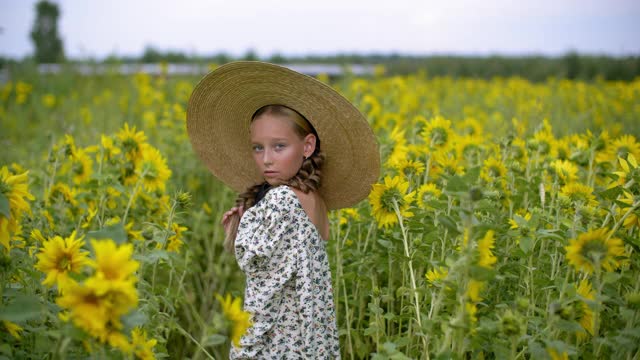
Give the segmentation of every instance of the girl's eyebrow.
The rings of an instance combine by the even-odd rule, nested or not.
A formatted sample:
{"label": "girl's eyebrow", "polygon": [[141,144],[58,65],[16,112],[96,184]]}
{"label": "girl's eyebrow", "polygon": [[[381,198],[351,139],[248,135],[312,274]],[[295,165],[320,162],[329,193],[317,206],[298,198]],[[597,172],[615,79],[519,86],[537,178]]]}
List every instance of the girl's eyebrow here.
{"label": "girl's eyebrow", "polygon": [[[289,140],[286,138],[272,138],[274,139],[269,139],[269,141],[285,141],[285,142]],[[252,141],[252,143],[257,143],[256,141]]]}

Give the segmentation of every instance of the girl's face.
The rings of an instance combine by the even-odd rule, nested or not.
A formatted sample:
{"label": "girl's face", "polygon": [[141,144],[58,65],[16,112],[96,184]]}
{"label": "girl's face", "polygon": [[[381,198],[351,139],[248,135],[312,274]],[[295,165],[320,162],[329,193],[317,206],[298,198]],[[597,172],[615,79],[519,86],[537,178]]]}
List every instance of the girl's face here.
{"label": "girl's face", "polygon": [[314,134],[309,134],[302,138],[294,131],[292,121],[285,118],[267,113],[260,116],[253,121],[250,128],[253,158],[266,181],[273,186],[284,183],[297,174],[305,157],[309,156],[314,152],[316,140]]}

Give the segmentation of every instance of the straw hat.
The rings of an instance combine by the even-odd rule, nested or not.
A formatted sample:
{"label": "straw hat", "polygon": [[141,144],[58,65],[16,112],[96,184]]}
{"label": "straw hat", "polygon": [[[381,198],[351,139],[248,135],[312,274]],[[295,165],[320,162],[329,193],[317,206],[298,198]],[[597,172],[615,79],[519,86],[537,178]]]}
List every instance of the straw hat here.
{"label": "straw hat", "polygon": [[271,104],[281,104],[294,109],[304,116],[315,128],[321,142],[321,150],[327,155],[322,170],[322,180],[320,192],[328,208],[335,209],[352,206],[366,197],[379,176],[380,162],[377,142],[366,118],[347,100],[329,86],[311,77],[277,65],[255,61],[236,61],[219,67],[205,76],[196,86],[189,101],[187,111],[187,129],[194,151],[214,175],[237,192],[244,192],[248,187],[264,181],[253,160],[250,143],[250,123],[252,115],[263,106]]}

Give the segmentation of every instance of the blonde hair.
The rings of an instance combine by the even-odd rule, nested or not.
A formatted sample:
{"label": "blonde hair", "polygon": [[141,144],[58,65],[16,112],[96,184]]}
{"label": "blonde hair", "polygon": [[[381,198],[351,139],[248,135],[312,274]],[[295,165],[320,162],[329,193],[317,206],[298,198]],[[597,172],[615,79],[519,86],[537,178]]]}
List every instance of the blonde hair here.
{"label": "blonde hair", "polygon": [[[251,119],[252,123],[257,118],[266,114],[270,114],[290,120],[295,133],[302,139],[309,134],[313,134],[316,138],[316,145],[314,151],[309,157],[305,158],[299,170],[286,184],[307,193],[311,191],[317,191],[321,185],[321,169],[324,162],[324,155],[320,149],[320,140],[315,130],[309,121],[299,113],[293,109],[283,105],[272,104],[264,106],[257,110],[253,115]],[[240,194],[236,200],[236,206],[243,206],[244,211],[256,204],[271,187],[266,181],[261,183],[251,186],[244,192]],[[229,220],[229,230],[224,241],[224,246],[227,251],[234,253],[235,241],[240,218],[235,212]]]}

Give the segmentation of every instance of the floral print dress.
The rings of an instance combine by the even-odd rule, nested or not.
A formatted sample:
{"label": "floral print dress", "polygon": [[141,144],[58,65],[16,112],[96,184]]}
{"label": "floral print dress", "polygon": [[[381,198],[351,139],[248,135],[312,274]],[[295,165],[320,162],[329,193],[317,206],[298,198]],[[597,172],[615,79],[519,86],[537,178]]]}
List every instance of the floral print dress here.
{"label": "floral print dress", "polygon": [[235,243],[235,253],[239,266],[246,276],[246,283],[244,309],[252,314],[252,324],[240,340],[240,347],[231,346],[230,359],[340,359],[339,344],[330,269],[324,241],[299,202],[298,197],[288,185],[280,185],[269,190],[257,204],[245,211],[240,222]]}

